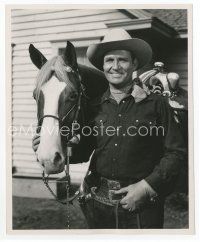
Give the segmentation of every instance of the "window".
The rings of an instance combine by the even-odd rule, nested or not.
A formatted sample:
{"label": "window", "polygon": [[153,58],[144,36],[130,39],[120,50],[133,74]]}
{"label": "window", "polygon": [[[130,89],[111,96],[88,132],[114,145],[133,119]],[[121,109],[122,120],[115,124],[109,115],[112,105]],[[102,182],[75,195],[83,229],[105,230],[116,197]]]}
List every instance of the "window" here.
{"label": "window", "polygon": [[[76,54],[78,63],[81,64],[89,66],[92,66],[87,58],[86,54],[87,50],[87,47],[79,47],[77,48],[76,49]],[[65,48],[59,48],[58,51],[59,55],[60,55],[64,52]]]}
{"label": "window", "polygon": [[[86,56],[87,49],[90,44],[95,44],[100,42],[100,38],[90,39],[76,40],[72,41],[72,42],[76,49],[77,60],[79,64],[81,64],[89,66],[94,68],[94,66],[92,66]],[[52,42],[53,54],[54,56],[62,54],[66,46],[66,41],[62,42]]]}

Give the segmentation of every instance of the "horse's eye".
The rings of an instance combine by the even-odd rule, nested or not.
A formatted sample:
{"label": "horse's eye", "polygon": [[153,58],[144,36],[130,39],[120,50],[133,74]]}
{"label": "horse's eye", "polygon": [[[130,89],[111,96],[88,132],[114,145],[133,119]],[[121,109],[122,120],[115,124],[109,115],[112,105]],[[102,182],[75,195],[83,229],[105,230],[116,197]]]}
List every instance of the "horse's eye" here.
{"label": "horse's eye", "polygon": [[75,100],[77,98],[78,94],[76,93],[72,93],[69,97],[70,100]]}

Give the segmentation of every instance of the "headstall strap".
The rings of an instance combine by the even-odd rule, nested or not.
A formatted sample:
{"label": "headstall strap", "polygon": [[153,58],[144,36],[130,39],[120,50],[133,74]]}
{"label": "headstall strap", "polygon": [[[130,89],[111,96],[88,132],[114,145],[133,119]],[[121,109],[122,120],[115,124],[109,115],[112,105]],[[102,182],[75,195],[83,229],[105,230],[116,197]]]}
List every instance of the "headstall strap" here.
{"label": "headstall strap", "polygon": [[[70,186],[70,172],[69,170],[70,158],[72,155],[72,146],[70,142],[68,140],[66,150],[67,148],[67,161],[65,165],[65,172],[66,176],[65,177],[66,179],[62,181],[55,181],[57,182],[66,184],[66,188],[67,198],[64,200],[60,200],[51,188],[49,184],[49,175],[47,176],[46,177],[44,172],[43,170],[42,177],[43,181],[45,185],[56,201],[62,204],[67,206],[67,227],[69,230],[69,222],[70,224],[69,218],[70,220],[69,213],[69,204],[73,204],[73,202],[80,194],[80,186],[79,188],[74,194],[71,198],[70,195],[70,190],[69,192]],[[38,124],[39,125],[41,126],[42,123],[44,118],[50,117],[58,120],[60,122],[59,123],[63,122],[74,109],[76,106],[77,108],[77,109],[74,116],[73,123],[74,124],[78,123],[78,118],[80,111],[81,107],[81,103],[82,95],[84,95],[84,90],[82,84],[80,80],[80,90],[78,99],[77,103],[72,106],[65,116],[61,119],[59,117],[52,115],[45,115],[40,118]],[[71,67],[67,66],[70,68],[66,71],[75,73],[74,72]],[[72,133],[72,137],[77,134]]]}

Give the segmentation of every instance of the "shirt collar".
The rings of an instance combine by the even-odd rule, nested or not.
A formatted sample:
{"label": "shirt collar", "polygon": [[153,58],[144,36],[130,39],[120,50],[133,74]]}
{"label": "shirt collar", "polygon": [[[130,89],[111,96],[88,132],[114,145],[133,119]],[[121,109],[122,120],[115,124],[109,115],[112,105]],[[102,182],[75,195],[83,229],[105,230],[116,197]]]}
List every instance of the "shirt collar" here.
{"label": "shirt collar", "polygon": [[[150,91],[149,90],[146,86],[147,85],[142,84],[142,87],[138,86],[140,85],[134,84],[131,92],[130,93],[130,94],[134,99],[136,103],[137,103],[143,100],[149,96],[150,95]],[[101,103],[108,101],[109,101],[111,95],[110,90],[110,88],[108,88],[101,98]]]}
{"label": "shirt collar", "polygon": [[142,87],[138,86],[140,85],[135,84],[133,87],[133,89],[131,93],[131,94],[134,98],[136,103],[140,102],[146,98],[150,95],[150,92],[146,85],[142,84]]}
{"label": "shirt collar", "polygon": [[110,89],[108,86],[108,88],[101,98],[101,103],[108,101],[110,98],[111,92],[110,94]]}

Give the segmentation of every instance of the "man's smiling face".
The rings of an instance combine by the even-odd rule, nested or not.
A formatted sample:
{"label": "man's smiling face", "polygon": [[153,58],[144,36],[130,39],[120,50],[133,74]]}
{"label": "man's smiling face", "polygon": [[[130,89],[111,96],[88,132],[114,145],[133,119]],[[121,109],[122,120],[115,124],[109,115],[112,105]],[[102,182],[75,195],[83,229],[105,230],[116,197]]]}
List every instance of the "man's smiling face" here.
{"label": "man's smiling face", "polygon": [[133,71],[137,68],[137,64],[134,64],[130,52],[125,50],[115,50],[108,52],[104,57],[104,62],[103,67],[104,73],[109,83],[114,86],[119,87],[123,87],[131,83],[132,81],[132,75]]}

